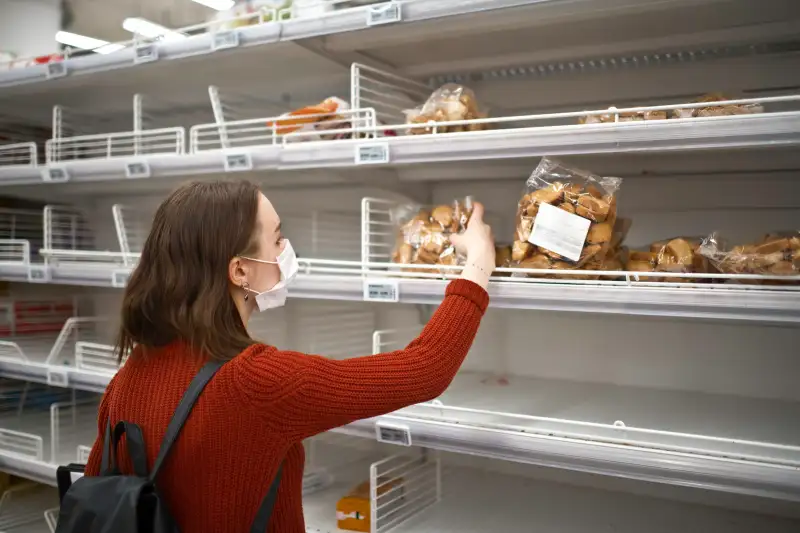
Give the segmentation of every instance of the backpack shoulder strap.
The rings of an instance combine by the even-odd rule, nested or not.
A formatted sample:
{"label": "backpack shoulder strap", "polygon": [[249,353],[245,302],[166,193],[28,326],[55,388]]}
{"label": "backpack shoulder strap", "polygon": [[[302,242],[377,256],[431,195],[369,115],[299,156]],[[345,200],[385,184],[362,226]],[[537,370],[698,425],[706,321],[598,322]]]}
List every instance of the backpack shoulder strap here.
{"label": "backpack shoulder strap", "polygon": [[154,481],[162,465],[179,434],[195,403],[206,386],[223,364],[217,361],[210,361],[205,364],[193,379],[183,396],[171,419],[160,447],[159,452],[150,475],[150,479]]}
{"label": "backpack shoulder strap", "polygon": [[281,464],[268,492],[264,497],[251,527],[251,533],[265,533],[268,527],[275,502],[277,498],[278,489],[281,481],[282,475],[283,464]]}

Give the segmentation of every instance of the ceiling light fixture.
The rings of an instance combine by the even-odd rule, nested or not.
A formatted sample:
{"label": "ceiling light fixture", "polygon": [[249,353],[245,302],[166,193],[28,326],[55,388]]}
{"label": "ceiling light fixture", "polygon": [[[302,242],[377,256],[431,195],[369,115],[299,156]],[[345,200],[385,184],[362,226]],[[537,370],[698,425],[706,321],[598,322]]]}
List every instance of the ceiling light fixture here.
{"label": "ceiling light fixture", "polygon": [[235,4],[235,0],[193,0],[194,2],[219,11],[225,11],[233,8]]}
{"label": "ceiling light fixture", "polygon": [[112,44],[107,41],[65,31],[58,31],[55,36],[55,40],[60,43],[69,46],[85,50],[91,50],[97,53],[106,54],[120,50],[125,47],[119,44]]}
{"label": "ceiling light fixture", "polygon": [[162,38],[166,41],[183,39],[187,36],[150,21],[138,17],[136,18],[126,18],[122,25],[125,30],[142,36],[148,38]]}

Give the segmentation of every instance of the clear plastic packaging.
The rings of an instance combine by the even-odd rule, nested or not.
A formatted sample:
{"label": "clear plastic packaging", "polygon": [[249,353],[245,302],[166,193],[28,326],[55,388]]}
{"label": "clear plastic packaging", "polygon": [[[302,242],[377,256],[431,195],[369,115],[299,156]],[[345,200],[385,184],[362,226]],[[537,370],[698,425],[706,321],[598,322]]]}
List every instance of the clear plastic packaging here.
{"label": "clear plastic packaging", "polygon": [[[710,273],[714,271],[706,258],[698,252],[703,239],[696,237],[675,237],[652,243],[647,251],[629,251],[625,265],[625,270],[631,272],[640,272],[699,273]],[[694,283],[708,281],[700,278],[666,277],[644,276],[641,281],[654,282]]]}
{"label": "clear plastic packaging", "polygon": [[488,113],[480,109],[474,93],[469,89],[461,85],[453,84],[445,84],[431,94],[425,104],[417,108],[404,111],[407,124],[420,125],[409,129],[408,133],[414,135],[426,134],[437,133],[448,133],[468,131],[479,131],[488,129],[488,124],[476,124],[441,126],[436,126],[436,122],[445,122],[486,118]]}
{"label": "clear plastic packaging", "polygon": [[[333,140],[354,138],[352,131],[346,131],[353,128],[353,116],[345,113],[351,110],[349,102],[337,97],[330,97],[315,105],[301,108],[282,115],[279,120],[266,123],[270,127],[274,127],[278,135],[285,135],[293,133],[304,132],[309,134],[296,137],[296,141]],[[394,135],[389,132],[381,132],[382,135]],[[365,120],[361,119],[363,127],[367,125]]]}
{"label": "clear plastic packaging", "polygon": [[[712,106],[696,108],[680,108],[672,110],[672,118],[684,118],[703,117],[726,116],[763,113],[764,111],[763,106],[756,104],[740,104],[736,105]],[[691,103],[710,103],[733,100],[735,99],[721,93],[709,93],[695,100]]]}
{"label": "clear plastic packaging", "polygon": [[724,274],[751,274],[777,276],[785,275],[790,276],[800,275],[800,231],[769,233],[757,242],[750,244],[731,246],[715,232],[703,240],[698,251],[704,257],[720,272]]}
{"label": "clear plastic packaging", "polygon": [[[578,269],[589,263],[599,265],[607,256],[612,243],[617,215],[616,199],[622,179],[613,177],[600,177],[588,172],[545,157],[527,181],[527,193],[519,200],[516,218],[516,237],[512,247],[512,265],[520,268],[561,270]],[[580,279],[570,274],[566,279]]]}
{"label": "clear plastic packaging", "polygon": [[[392,261],[399,264],[426,265],[462,265],[465,258],[458,255],[450,240],[450,235],[460,233],[465,230],[473,209],[473,202],[471,196],[461,200],[457,200],[449,205],[438,205],[431,209],[413,204],[398,206],[391,211],[391,219],[397,230],[396,246],[392,254]],[[447,273],[442,269],[431,269],[409,268],[408,272]]]}

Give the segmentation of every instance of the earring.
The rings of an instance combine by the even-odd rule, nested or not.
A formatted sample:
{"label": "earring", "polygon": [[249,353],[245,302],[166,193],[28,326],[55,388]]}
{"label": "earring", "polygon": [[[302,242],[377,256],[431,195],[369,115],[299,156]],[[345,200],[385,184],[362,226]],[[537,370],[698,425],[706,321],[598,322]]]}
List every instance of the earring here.
{"label": "earring", "polygon": [[249,285],[246,281],[244,282],[243,282],[241,287],[242,287],[245,292],[244,299],[245,302],[247,302],[249,298]]}

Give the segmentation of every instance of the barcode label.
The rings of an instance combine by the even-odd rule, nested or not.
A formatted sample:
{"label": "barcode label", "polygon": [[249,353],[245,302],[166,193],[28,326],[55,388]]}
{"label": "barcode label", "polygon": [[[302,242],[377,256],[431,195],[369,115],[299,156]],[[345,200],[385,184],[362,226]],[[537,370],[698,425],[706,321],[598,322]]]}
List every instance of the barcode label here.
{"label": "barcode label", "polygon": [[412,446],[412,441],[410,431],[410,429],[406,426],[378,421],[376,424],[376,437],[379,442],[404,446]]}
{"label": "barcode label", "polygon": [[130,276],[130,271],[124,270],[113,271],[111,281],[112,287],[117,288],[123,288],[126,286]]}
{"label": "barcode label", "polygon": [[251,158],[249,153],[238,153],[234,154],[225,154],[225,169],[227,172],[242,171],[247,171],[252,170],[253,167]]}
{"label": "barcode label", "polygon": [[213,34],[212,43],[212,49],[213,51],[230,48],[239,47],[239,33],[235,30],[228,30],[226,31],[220,31]]}
{"label": "barcode label", "polygon": [[66,370],[51,368],[47,370],[46,378],[48,385],[53,386],[63,387],[67,387],[69,383],[68,374]]}
{"label": "barcode label", "polygon": [[367,144],[357,145],[355,155],[355,164],[384,164],[389,163],[389,148],[388,143],[371,143]]}
{"label": "barcode label", "polygon": [[579,260],[591,222],[587,219],[558,208],[549,204],[542,203],[539,208],[529,240],[530,243],[556,253],[573,261]]}
{"label": "barcode label", "polygon": [[49,79],[59,78],[63,77],[67,75],[67,68],[65,63],[61,61],[54,61],[47,64],[46,69],[46,78]]}
{"label": "barcode label", "polygon": [[387,2],[387,3],[371,6],[370,7],[367,14],[367,25],[369,26],[380,25],[399,22],[402,20],[401,4],[394,2]]}
{"label": "barcode label", "polygon": [[45,266],[30,266],[28,272],[27,278],[29,283],[48,283],[50,280],[50,274],[49,269]]}
{"label": "barcode label", "polygon": [[399,302],[399,285],[397,280],[371,280],[367,279],[364,283],[363,291],[364,301],[379,302]]}
{"label": "barcode label", "polygon": [[65,167],[51,167],[53,166],[45,168],[42,172],[43,181],[57,183],[61,183],[69,181],[69,174]]}
{"label": "barcode label", "polygon": [[154,61],[158,60],[158,49],[155,44],[144,44],[136,47],[135,51],[134,62],[138,64],[143,63]]}
{"label": "barcode label", "polygon": [[129,178],[146,178],[150,177],[151,173],[150,168],[148,163],[143,161],[139,161],[133,162],[126,163],[125,169],[126,177]]}

